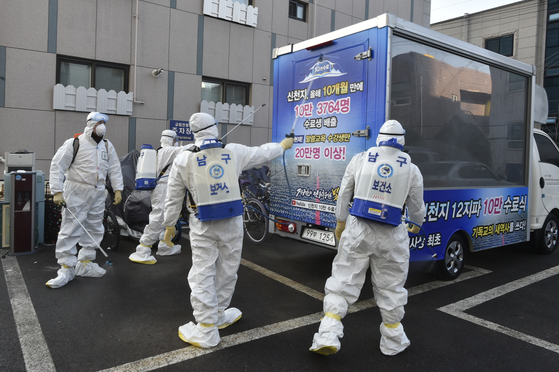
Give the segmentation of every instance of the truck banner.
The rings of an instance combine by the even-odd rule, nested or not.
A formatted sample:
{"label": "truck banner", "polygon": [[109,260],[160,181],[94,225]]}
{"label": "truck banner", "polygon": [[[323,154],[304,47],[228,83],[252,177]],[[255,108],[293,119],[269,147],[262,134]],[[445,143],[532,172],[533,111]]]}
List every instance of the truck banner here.
{"label": "truck banner", "polygon": [[[279,141],[292,131],[296,138],[293,149],[285,153],[285,165],[290,178],[286,181],[283,169],[283,161],[279,159],[272,164],[272,197],[270,207],[272,214],[329,227],[335,227],[336,220],[334,214],[338,191],[346,166],[354,155],[374,145],[378,129],[383,123],[385,93],[375,94],[376,88],[368,92],[368,76],[375,71],[376,62],[358,60],[354,58],[370,49],[374,58],[384,65],[386,58],[386,49],[370,45],[368,34],[355,34],[343,38],[331,46],[324,47],[320,53],[313,51],[302,51],[289,58],[276,59],[274,69],[278,84],[274,86],[274,124],[273,141]],[[354,133],[369,125],[368,138]],[[387,31],[375,29],[370,34]]]}

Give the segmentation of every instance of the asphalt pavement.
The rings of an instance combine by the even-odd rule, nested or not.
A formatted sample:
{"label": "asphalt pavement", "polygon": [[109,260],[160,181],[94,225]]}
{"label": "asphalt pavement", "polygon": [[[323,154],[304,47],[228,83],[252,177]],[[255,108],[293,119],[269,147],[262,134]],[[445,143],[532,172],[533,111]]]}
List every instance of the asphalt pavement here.
{"label": "asphalt pavement", "polygon": [[341,349],[337,354],[326,357],[308,351],[321,318],[324,283],[330,274],[334,251],[276,237],[258,246],[246,241],[236,291],[231,305],[240,309],[244,314],[237,323],[219,332],[223,340],[217,348],[201,349],[185,344],[178,336],[178,326],[193,320],[187,276],[191,263],[189,240],[182,236],[183,252],[177,256],[159,257],[156,265],[140,265],[127,260],[138,242],[130,238],[123,238],[117,250],[108,252],[114,264],[110,266],[99,252],[96,261],[108,271],[103,278],[76,278],[61,289],[50,289],[44,285],[59,269],[54,256],[54,246],[41,246],[31,255],[5,257],[1,261],[4,275],[0,275],[0,371],[81,371],[364,371],[555,371],[559,370],[559,323],[557,319],[559,275],[559,252],[546,256],[533,253],[527,243],[467,255],[467,267],[457,280],[449,282],[436,281],[429,273],[429,263],[412,263],[406,287],[410,294],[403,323],[412,346],[395,357],[384,356],[378,348],[381,317],[372,298],[371,285],[367,279],[360,298],[343,320],[345,329]]}

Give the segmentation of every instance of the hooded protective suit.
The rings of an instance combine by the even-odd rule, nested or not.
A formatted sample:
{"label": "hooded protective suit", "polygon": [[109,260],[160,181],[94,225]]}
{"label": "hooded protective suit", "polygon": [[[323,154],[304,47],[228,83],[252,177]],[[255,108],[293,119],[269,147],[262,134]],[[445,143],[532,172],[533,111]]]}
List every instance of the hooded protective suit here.
{"label": "hooded protective suit", "polygon": [[[177,132],[170,130],[163,130],[160,141],[161,147],[157,151],[157,168],[156,173],[158,176],[156,187],[151,191],[151,204],[152,210],[149,216],[149,223],[145,227],[142,235],[140,239],[140,243],[136,248],[136,252],[132,253],[129,258],[131,261],[144,264],[155,264],[157,261],[151,253],[151,246],[159,240],[157,254],[163,256],[179,254],[181,251],[181,246],[177,244],[170,246],[166,244],[163,240],[165,229],[163,223],[165,199],[168,181],[168,177],[174,160],[177,155],[189,148],[195,146],[191,144],[181,147],[174,146],[177,141]],[[165,169],[165,173],[161,174]]]}
{"label": "hooded protective suit", "polygon": [[[227,309],[232,299],[237,279],[237,273],[241,259],[243,232],[242,216],[213,220],[202,222],[194,214],[190,214],[189,223],[192,254],[192,266],[187,279],[191,288],[191,301],[197,325],[192,322],[179,327],[179,336],[185,341],[203,348],[216,346],[220,341],[218,329],[231,324],[241,317],[242,313],[236,308]],[[197,152],[186,151],[178,155],[171,171],[165,204],[165,213],[164,226],[171,228],[176,224],[187,189],[196,203],[198,196],[188,164],[204,157],[204,150]],[[237,180],[243,170],[260,166],[282,155],[285,148],[290,148],[294,141],[290,140],[288,145],[270,143],[257,147],[249,147],[238,144],[229,144],[224,148],[231,152],[231,158],[234,162]],[[197,113],[190,118],[190,125],[195,137],[196,146],[201,146],[206,139],[216,139],[218,135],[217,124],[211,114]]]}
{"label": "hooded protective suit", "polygon": [[[68,139],[58,150],[52,160],[50,170],[50,188],[53,195],[62,192],[66,205],[74,214],[93,237],[93,241],[71,214],[63,207],[61,226],[56,245],[55,256],[62,267],[58,272],[58,277],[45,283],[52,288],[59,288],[74,278],[74,274],[80,276],[101,277],[106,271],[92,262],[96,257],[96,247],[100,244],[104,234],[103,219],[106,198],[105,189],[105,182],[108,177],[114,190],[123,190],[123,183],[119,159],[114,147],[110,141],[106,141],[97,136],[95,140],[92,134],[97,123],[102,121],[106,123],[109,118],[105,115],[93,111],[88,116],[84,133],[78,136],[79,144],[79,149],[73,162],[74,150],[74,138]],[[77,250],[76,243],[82,247],[76,257]]]}
{"label": "hooded protective suit", "polygon": [[[333,262],[332,275],[327,281],[325,287],[324,310],[325,316],[321,322],[319,332],[314,335],[311,351],[326,355],[337,352],[341,347],[339,339],[343,337],[343,326],[340,320],[347,314],[348,306],[356,302],[364,282],[367,269],[371,267],[371,275],[374,297],[382,315],[380,350],[387,355],[394,355],[404,350],[410,343],[400,322],[404,315],[404,306],[407,302],[407,291],[404,287],[408,272],[409,258],[409,240],[405,223],[401,223],[395,227],[391,225],[351,215],[349,209],[349,204],[357,182],[356,177],[366,161],[369,150],[354,156],[348,165],[341,183],[336,210],[336,217],[339,225],[343,226],[343,221],[347,221],[347,228],[342,232],[338,247],[338,252]],[[407,185],[396,185],[407,189],[406,205],[409,215],[409,220],[420,225],[423,223],[425,209],[423,199],[423,179],[418,167],[410,163],[410,177]],[[398,121],[389,120],[381,127],[377,142],[377,146],[394,138],[403,149],[405,132]]]}

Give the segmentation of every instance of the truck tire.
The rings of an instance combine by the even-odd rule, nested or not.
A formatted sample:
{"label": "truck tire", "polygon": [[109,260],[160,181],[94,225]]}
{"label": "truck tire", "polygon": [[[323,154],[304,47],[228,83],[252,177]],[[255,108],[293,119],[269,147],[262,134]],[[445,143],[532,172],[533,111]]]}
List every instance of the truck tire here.
{"label": "truck tire", "polygon": [[456,279],[462,272],[464,265],[464,259],[466,246],[463,239],[459,235],[455,234],[449,240],[445,250],[445,255],[443,259],[437,261],[434,270],[435,277],[438,279],[447,281]]}
{"label": "truck tire", "polygon": [[545,254],[549,254],[553,253],[556,249],[558,245],[559,239],[559,219],[553,214],[549,214],[544,223],[541,229],[537,231],[536,236],[536,246],[535,248],[538,253]]}

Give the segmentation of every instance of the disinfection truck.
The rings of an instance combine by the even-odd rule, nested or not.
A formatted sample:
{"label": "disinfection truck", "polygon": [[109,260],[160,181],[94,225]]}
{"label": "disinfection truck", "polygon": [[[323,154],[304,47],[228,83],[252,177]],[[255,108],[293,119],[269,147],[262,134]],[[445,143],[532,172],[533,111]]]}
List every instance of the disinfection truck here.
{"label": "disinfection truck", "polygon": [[[336,225],[335,210],[338,190],[346,167],[353,156],[375,145],[379,129],[386,120],[397,119],[407,132],[405,150],[423,174],[426,213],[424,219],[424,236],[410,236],[411,261],[435,261],[436,274],[445,279],[454,279],[462,272],[466,253],[533,240],[532,245],[542,253],[552,253],[557,247],[559,219],[559,150],[551,138],[537,128],[547,120],[547,97],[543,88],[535,83],[535,67],[469,44],[388,14],[302,42],[274,49],[273,141],[279,141],[289,134],[296,138],[293,148],[271,164],[271,182],[270,215],[279,223],[271,224],[269,232],[333,249],[338,245],[333,232]],[[372,183],[376,191],[389,193],[397,186],[387,182]]]}

